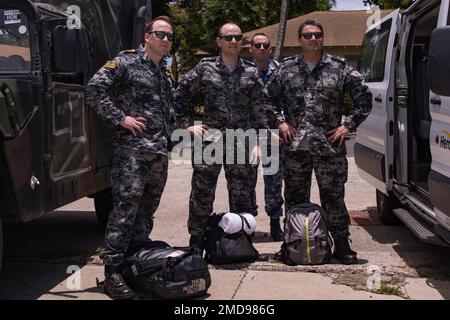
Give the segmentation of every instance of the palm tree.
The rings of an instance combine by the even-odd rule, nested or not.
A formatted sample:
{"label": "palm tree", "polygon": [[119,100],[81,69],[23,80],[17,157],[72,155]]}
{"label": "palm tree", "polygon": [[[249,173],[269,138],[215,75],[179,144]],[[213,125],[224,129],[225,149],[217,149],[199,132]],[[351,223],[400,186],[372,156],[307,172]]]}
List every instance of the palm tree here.
{"label": "palm tree", "polygon": [[280,20],[278,33],[277,37],[277,41],[274,54],[274,59],[278,61],[280,61],[282,57],[281,57],[283,45],[285,37],[287,21],[288,20],[289,6],[289,0],[282,0],[280,14]]}

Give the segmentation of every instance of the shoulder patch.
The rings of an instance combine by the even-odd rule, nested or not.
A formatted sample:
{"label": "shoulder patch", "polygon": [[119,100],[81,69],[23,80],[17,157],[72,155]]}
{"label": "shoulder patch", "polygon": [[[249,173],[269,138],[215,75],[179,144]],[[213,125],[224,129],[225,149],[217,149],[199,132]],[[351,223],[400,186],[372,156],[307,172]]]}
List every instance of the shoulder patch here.
{"label": "shoulder patch", "polygon": [[165,67],[164,72],[165,76],[171,78],[169,77],[173,77],[172,76],[170,69],[166,68]]}
{"label": "shoulder patch", "polygon": [[114,70],[118,68],[119,64],[117,61],[116,61],[110,60],[112,61],[107,61],[103,67],[104,68],[110,70]]}

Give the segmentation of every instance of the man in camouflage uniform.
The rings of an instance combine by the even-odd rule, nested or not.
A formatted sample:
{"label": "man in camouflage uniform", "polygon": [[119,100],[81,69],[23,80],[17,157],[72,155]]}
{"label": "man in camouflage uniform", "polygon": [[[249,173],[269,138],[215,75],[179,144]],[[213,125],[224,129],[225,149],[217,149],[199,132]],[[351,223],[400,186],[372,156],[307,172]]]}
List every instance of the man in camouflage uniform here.
{"label": "man in camouflage uniform", "polygon": [[[242,42],[242,34],[240,28],[232,23],[226,23],[220,29],[216,41],[221,51],[220,57],[202,59],[200,63],[187,73],[181,82],[175,94],[174,103],[178,124],[188,130],[192,135],[203,136],[208,129],[224,130],[229,129],[236,129],[263,128],[266,121],[264,110],[262,86],[257,75],[257,69],[252,63],[239,58]],[[189,208],[188,230],[191,236],[190,241],[190,246],[203,247],[203,237],[205,233],[208,216],[213,212],[213,205],[218,177],[222,167],[222,163],[195,163],[194,155],[192,163],[193,168],[192,185]],[[248,162],[250,155],[246,154],[246,164],[225,164],[225,150],[223,164],[227,181],[229,200],[229,208],[231,212],[248,212],[256,215],[257,209],[251,200],[252,186],[251,178],[257,168]],[[188,102],[189,98],[202,89],[204,90],[204,113],[201,125],[191,126],[187,118]],[[203,140],[203,147],[207,146],[207,142]]]}
{"label": "man in camouflage uniform", "polygon": [[147,241],[153,226],[153,215],[157,208],[167,179],[168,160],[167,155],[167,145],[170,138],[169,119],[172,100],[171,82],[162,66],[164,56],[170,51],[172,46],[173,30],[170,20],[165,17],[158,17],[147,25],[145,36],[145,45],[136,50],[123,51],[111,61],[107,62],[90,80],[87,91],[87,101],[94,110],[113,130],[113,155],[111,177],[113,201],[113,208],[108,221],[105,238],[106,250],[102,255],[105,266],[105,292],[114,299],[129,299],[135,295],[124,281],[121,272],[124,255],[132,241]]}
{"label": "man in camouflage uniform", "polygon": [[[349,217],[344,200],[344,185],[347,180],[347,164],[344,139],[349,133],[354,131],[367,117],[371,109],[371,95],[367,87],[363,85],[361,75],[342,59],[323,52],[323,28],[317,20],[306,20],[298,29],[299,41],[303,49],[303,54],[285,59],[266,87],[267,98],[270,102],[267,107],[276,119],[283,139],[287,144],[286,156],[283,164],[285,189],[286,210],[298,204],[309,202],[312,170],[314,169],[320,192],[321,203],[327,214],[328,227],[335,241],[335,249],[334,256],[344,264],[357,263],[357,253],[351,250],[348,242],[349,232]],[[341,124],[344,95],[347,91],[351,94],[354,105],[350,114]],[[284,116],[280,110],[285,110]]]}
{"label": "man in camouflage uniform", "polygon": [[[282,195],[282,171],[280,166],[279,169],[275,174],[267,174],[266,169],[270,167],[270,163],[267,164],[263,163],[264,175],[263,174],[264,184],[264,190],[265,210],[270,219],[270,232],[271,236],[274,241],[283,241],[283,232],[280,226],[280,218],[283,212],[282,207],[284,202]],[[278,62],[270,58],[273,49],[270,46],[270,40],[267,34],[263,33],[255,33],[252,38],[249,51],[252,55],[254,62],[258,68],[258,75],[265,85],[280,64]],[[252,201],[256,207],[256,187],[258,175],[257,169],[253,178],[254,188],[252,195]],[[268,122],[268,126],[272,129],[276,128],[275,123]],[[280,160],[278,161],[282,161],[283,148],[279,148]]]}

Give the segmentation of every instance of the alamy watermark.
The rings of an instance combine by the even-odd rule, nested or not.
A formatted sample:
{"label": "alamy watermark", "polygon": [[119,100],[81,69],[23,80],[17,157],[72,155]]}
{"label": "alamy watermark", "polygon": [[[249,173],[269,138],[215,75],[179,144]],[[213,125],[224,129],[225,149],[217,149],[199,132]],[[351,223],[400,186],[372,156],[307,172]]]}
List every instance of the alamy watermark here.
{"label": "alamy watermark", "polygon": [[67,279],[66,282],[66,287],[70,290],[81,290],[81,270],[79,266],[77,265],[71,265],[66,269],[66,273],[70,275]]}
{"label": "alamy watermark", "polygon": [[[264,175],[272,175],[277,173],[279,169],[279,130],[259,129],[258,131],[254,129],[242,130],[244,129],[209,129],[202,135],[196,135],[192,138],[189,132],[184,129],[175,129],[172,134],[172,141],[178,142],[173,149],[170,155],[172,160],[175,164],[204,164],[208,165],[217,164],[224,164],[228,165],[239,164],[251,164],[256,165],[260,162],[264,167]],[[195,122],[194,125],[201,125],[201,122]]]}
{"label": "alamy watermark", "polygon": [[367,272],[369,276],[366,283],[368,289],[371,290],[378,290],[381,286],[381,270],[379,266],[377,265],[372,265],[368,266]]}

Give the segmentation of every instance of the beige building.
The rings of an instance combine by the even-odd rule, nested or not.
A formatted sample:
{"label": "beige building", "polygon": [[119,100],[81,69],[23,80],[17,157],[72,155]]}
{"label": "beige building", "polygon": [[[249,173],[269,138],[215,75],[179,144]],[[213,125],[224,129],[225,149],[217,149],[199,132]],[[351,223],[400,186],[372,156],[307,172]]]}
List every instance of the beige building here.
{"label": "beige building", "polygon": [[[324,50],[332,54],[345,58],[352,65],[356,67],[361,53],[361,47],[365,31],[373,19],[377,17],[382,18],[393,10],[381,10],[379,14],[362,10],[363,11],[316,11],[287,21],[287,28],[282,55],[283,57],[297,54],[302,51],[297,38],[299,25],[306,20],[315,18],[319,20],[323,26],[324,30]],[[267,33],[270,39],[273,48],[276,44],[277,35],[280,24],[276,24],[251,31],[244,34],[249,41],[253,34],[260,32]],[[243,49],[242,54],[243,57],[251,57],[247,49]],[[247,44],[243,47],[248,47],[251,45]]]}

